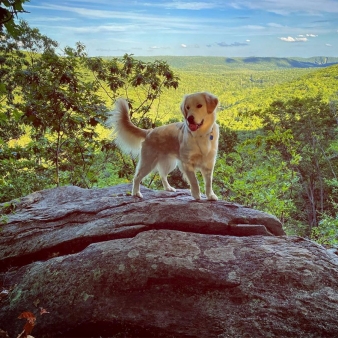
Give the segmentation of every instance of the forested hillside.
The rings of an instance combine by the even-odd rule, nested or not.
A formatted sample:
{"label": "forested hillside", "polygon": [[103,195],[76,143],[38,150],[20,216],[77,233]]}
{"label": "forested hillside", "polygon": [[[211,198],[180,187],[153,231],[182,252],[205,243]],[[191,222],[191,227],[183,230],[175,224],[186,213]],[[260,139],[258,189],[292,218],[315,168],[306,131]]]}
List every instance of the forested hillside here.
{"label": "forested hillside", "polygon": [[152,62],[159,59],[167,62],[171,66],[178,69],[187,70],[192,70],[196,71],[198,69],[204,72],[214,72],[220,69],[227,70],[227,71],[232,70],[244,69],[251,70],[260,70],[264,71],[269,70],[287,69],[294,68],[313,68],[326,67],[338,63],[338,57],[326,57],[296,58],[298,57],[290,58],[262,57],[231,58],[225,57],[204,57],[196,56],[192,57],[168,56],[162,56],[158,57],[154,56],[155,57],[135,57],[138,59],[147,62]]}
{"label": "forested hillside", "polygon": [[[127,55],[121,58],[89,58],[80,42],[74,48],[66,47],[61,56],[57,43],[21,22],[20,35],[14,37],[1,32],[0,43],[0,202],[4,202],[0,222],[6,222],[6,212],[15,212],[15,203],[9,201],[37,190],[70,184],[88,188],[101,187],[131,181],[135,170],[136,160],[122,154],[112,141],[109,130],[104,127],[107,111],[112,109],[115,99],[122,96],[129,100],[132,118],[137,125],[147,128],[182,119],[180,104],[183,95],[197,91],[208,91],[218,96],[220,101],[218,120],[221,125],[220,147],[215,172],[215,190],[222,198],[272,213],[281,219],[288,233],[308,236],[323,244],[337,244],[338,175],[338,64],[338,58],[315,57],[310,59],[169,57],[165,58],[139,58]],[[188,187],[177,170],[168,178],[172,186]],[[154,172],[143,183],[152,188],[161,188],[160,178]]]}

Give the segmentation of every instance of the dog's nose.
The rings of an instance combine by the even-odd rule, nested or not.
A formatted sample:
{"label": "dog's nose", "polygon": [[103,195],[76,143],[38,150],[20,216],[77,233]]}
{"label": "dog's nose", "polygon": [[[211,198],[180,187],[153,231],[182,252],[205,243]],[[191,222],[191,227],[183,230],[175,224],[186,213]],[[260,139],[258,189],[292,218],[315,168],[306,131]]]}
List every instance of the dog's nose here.
{"label": "dog's nose", "polygon": [[192,115],[190,115],[187,119],[190,124],[193,124],[194,122],[194,116]]}

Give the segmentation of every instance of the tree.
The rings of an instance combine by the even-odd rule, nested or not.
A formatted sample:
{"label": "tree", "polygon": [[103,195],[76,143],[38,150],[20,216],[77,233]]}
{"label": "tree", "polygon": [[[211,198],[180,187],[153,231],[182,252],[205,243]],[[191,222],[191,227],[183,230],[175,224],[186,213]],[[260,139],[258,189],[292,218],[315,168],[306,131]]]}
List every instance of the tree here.
{"label": "tree", "polygon": [[[17,77],[28,65],[26,54],[22,52],[19,42],[8,32],[0,31],[0,201],[6,201],[26,194],[34,190],[39,190],[48,185],[48,180],[44,174],[45,171],[34,157],[35,157],[32,147],[27,147],[28,139],[22,139],[26,132],[25,126],[22,120],[22,112],[15,105],[20,99],[21,89]],[[16,26],[18,31],[22,31],[23,27]],[[19,142],[20,138],[23,141]]]}
{"label": "tree", "polygon": [[236,144],[226,152],[226,147],[224,152],[220,152],[215,167],[215,185],[224,199],[232,201],[276,215],[282,221],[285,228],[289,228],[289,224],[291,216],[295,209],[293,192],[293,188],[297,183],[297,179],[292,170],[288,167],[286,162],[282,160],[280,155],[276,149],[267,149],[265,143],[263,135],[260,135],[255,138],[249,138]]}
{"label": "tree", "polygon": [[[15,105],[23,114],[22,118],[26,125],[32,126],[31,137],[37,147],[39,154],[47,164],[55,167],[55,185],[70,183],[88,187],[88,181],[96,175],[88,172],[88,165],[91,161],[96,150],[100,149],[102,145],[97,139],[96,126],[104,121],[106,109],[104,102],[97,94],[98,87],[96,82],[86,80],[80,70],[83,57],[83,46],[79,43],[76,49],[66,48],[62,57],[56,54],[54,48],[56,44],[51,40],[42,35],[34,29],[26,27],[21,37],[22,47],[29,52],[29,65],[17,75],[17,79],[20,84],[22,100]],[[42,54],[36,53],[42,48]]]}
{"label": "tree", "polygon": [[[32,29],[24,22],[20,22],[20,35],[6,41],[7,45],[1,48],[2,70],[6,91],[2,98],[4,104],[0,113],[0,160],[2,164],[1,168],[3,180],[2,185],[4,198],[13,197],[13,188],[23,185],[24,189],[18,189],[17,194],[32,192],[36,188],[39,181],[39,188],[45,188],[52,185],[71,184],[88,187],[97,179],[97,171],[93,172],[93,165],[97,151],[100,151],[105,142],[98,139],[96,130],[96,126],[106,118],[106,108],[105,103],[97,93],[98,88],[96,82],[86,79],[81,70],[84,54],[82,45],[78,44],[77,49],[66,48],[62,56],[56,54],[57,43],[42,34],[36,29]],[[21,135],[26,135],[26,142],[19,146],[18,140]],[[30,179],[26,178],[27,184],[22,185],[23,179],[29,173]]]}
{"label": "tree", "polygon": [[336,117],[329,104],[323,101],[320,96],[312,98],[297,98],[286,102],[276,101],[265,111],[258,114],[262,118],[264,129],[267,133],[266,143],[268,148],[276,147],[279,151],[283,158],[298,175],[301,186],[297,200],[298,210],[305,210],[305,214],[308,227],[308,235],[312,229],[318,225],[320,215],[329,210],[328,198],[330,190],[326,181],[336,177],[337,159],[330,157],[329,152],[330,145],[337,137],[337,130]]}
{"label": "tree", "polygon": [[[109,139],[103,139],[98,132],[98,126],[103,125],[106,119],[106,101],[102,94],[102,89],[113,98],[121,94],[120,90],[128,94],[129,101],[134,107],[131,111],[142,118],[139,122],[151,127],[155,123],[146,115],[154,101],[159,98],[165,88],[177,87],[179,81],[164,61],[147,64],[137,61],[127,54],[120,60],[114,59],[113,63],[87,57],[84,44],[78,43],[75,48],[66,47],[62,56],[56,53],[57,42],[41,34],[37,29],[29,27],[23,20],[18,26],[19,34],[15,36],[3,33],[4,38],[0,40],[0,72],[3,85],[0,88],[0,98],[3,103],[0,108],[0,177],[0,200],[8,199],[29,193],[33,190],[50,187],[54,185],[72,184],[84,187],[91,187],[99,181],[103,168],[113,162],[118,169],[121,163],[116,164],[116,158],[120,158],[126,167],[130,166]],[[88,75],[88,65],[93,73]],[[119,175],[122,170],[113,170]],[[115,63],[118,70],[114,69]]]}
{"label": "tree", "polygon": [[26,12],[23,8],[23,4],[28,0],[1,0],[0,3],[0,32],[4,31],[2,30],[4,25],[8,33],[12,36],[18,35],[17,34],[17,26],[14,20],[14,17],[19,13]]}
{"label": "tree", "polygon": [[[122,96],[126,98],[129,102],[131,110],[130,112],[131,116],[138,117],[137,125],[147,123],[145,118],[155,100],[159,98],[165,89],[177,88],[179,83],[179,79],[170,68],[166,62],[162,61],[156,61],[149,63],[137,60],[127,53],[121,59],[117,58],[113,58],[105,61],[101,58],[88,58],[87,63],[88,67],[93,73],[97,80],[110,98],[114,102],[116,98]],[[153,119],[152,123],[156,123]]]}

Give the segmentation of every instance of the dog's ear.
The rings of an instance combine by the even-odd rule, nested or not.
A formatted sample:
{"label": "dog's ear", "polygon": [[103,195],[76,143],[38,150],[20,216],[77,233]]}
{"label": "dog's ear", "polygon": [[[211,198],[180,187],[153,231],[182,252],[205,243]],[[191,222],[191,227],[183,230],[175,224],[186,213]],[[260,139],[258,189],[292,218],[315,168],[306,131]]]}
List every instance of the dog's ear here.
{"label": "dog's ear", "polygon": [[186,115],[185,106],[186,96],[184,96],[180,107],[182,113],[185,118],[187,117]]}
{"label": "dog's ear", "polygon": [[204,94],[207,105],[207,110],[209,114],[212,114],[216,108],[219,102],[217,97],[212,94],[206,92],[202,94]]}

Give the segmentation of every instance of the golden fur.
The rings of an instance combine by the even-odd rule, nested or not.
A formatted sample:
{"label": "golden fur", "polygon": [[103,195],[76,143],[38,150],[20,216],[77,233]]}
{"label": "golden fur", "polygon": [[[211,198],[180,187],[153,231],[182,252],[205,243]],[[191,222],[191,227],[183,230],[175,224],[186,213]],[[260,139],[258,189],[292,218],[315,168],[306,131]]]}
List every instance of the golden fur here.
{"label": "golden fur", "polygon": [[192,196],[197,200],[201,198],[199,185],[195,173],[199,169],[204,179],[206,196],[210,200],[218,200],[212,189],[212,178],[218,148],[219,128],[216,122],[216,114],[218,99],[212,94],[204,92],[187,95],[182,99],[181,110],[186,121],[162,126],[149,130],[145,130],[137,127],[130,121],[128,101],[121,99],[117,100],[115,110],[109,113],[109,117],[106,125],[114,130],[116,144],[125,152],[140,156],[133,182],[133,189],[132,194],[142,198],[140,187],[141,180],[153,170],[157,169],[160,175],[165,190],[174,191],[176,190],[168,184],[167,176],[177,165],[190,184]]}

